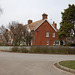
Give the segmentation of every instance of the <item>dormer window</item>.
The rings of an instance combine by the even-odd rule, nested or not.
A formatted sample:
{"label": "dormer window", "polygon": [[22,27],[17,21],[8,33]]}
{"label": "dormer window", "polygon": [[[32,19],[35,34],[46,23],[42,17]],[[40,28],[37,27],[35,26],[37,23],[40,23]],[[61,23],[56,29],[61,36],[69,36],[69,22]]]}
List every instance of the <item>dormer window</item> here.
{"label": "dormer window", "polygon": [[49,32],[46,32],[46,37],[49,37]]}

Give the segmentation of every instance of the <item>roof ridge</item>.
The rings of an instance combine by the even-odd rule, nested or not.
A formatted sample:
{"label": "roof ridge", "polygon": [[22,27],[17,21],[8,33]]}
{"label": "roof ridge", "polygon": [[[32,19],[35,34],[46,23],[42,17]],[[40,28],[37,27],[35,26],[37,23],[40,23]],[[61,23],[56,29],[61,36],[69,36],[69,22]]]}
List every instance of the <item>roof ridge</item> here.
{"label": "roof ridge", "polygon": [[29,25],[33,24],[40,21],[44,21],[42,19],[34,22],[33,22],[30,24]]}
{"label": "roof ridge", "polygon": [[57,31],[50,22],[46,19],[42,20],[43,19],[36,21],[30,24],[29,25],[30,30],[34,30],[35,31],[43,22],[47,21],[53,29],[57,32]]}

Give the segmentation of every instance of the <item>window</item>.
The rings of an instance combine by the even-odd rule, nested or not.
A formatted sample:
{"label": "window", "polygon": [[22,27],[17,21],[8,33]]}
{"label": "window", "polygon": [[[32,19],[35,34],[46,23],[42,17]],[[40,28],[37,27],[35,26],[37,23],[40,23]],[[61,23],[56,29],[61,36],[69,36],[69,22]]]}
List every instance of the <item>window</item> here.
{"label": "window", "polygon": [[35,30],[38,31],[39,31],[39,29]]}
{"label": "window", "polygon": [[49,45],[49,42],[48,39],[46,45]]}
{"label": "window", "polygon": [[49,32],[46,32],[46,37],[49,37]]}
{"label": "window", "polygon": [[55,37],[55,34],[54,31],[52,37]]}
{"label": "window", "polygon": [[56,42],[56,45],[60,45],[60,41],[58,39]]}
{"label": "window", "polygon": [[55,45],[55,41],[53,41],[53,45]]}

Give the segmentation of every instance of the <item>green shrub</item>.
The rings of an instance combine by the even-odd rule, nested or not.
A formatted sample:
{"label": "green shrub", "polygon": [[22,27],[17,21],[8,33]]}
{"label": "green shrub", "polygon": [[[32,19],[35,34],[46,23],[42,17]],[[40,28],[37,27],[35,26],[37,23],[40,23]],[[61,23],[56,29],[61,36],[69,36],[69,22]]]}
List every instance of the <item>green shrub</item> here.
{"label": "green shrub", "polygon": [[13,47],[12,50],[12,52],[18,52],[18,47]]}
{"label": "green shrub", "polygon": [[25,49],[27,48],[19,47],[14,47],[12,48],[12,52],[16,52],[25,53],[39,53],[44,54],[42,53],[51,54],[75,54],[75,48],[63,47],[57,46],[59,47],[51,47],[45,46],[47,47],[39,46],[34,46],[36,47],[31,47],[30,50]]}
{"label": "green shrub", "polygon": [[24,53],[28,53],[29,51],[25,48],[21,48],[21,52]]}
{"label": "green shrub", "polygon": [[68,50],[68,54],[75,54],[75,48],[72,48]]}
{"label": "green shrub", "polygon": [[31,47],[30,51],[28,52],[33,53],[41,53],[54,54],[75,54],[75,48],[71,48],[63,47],[49,47],[51,48],[45,47]]}
{"label": "green shrub", "polygon": [[49,49],[46,47],[38,47],[34,48],[36,47],[31,47],[30,51],[28,52],[33,53],[48,53]]}
{"label": "green shrub", "polygon": [[71,46],[71,43],[67,43],[66,46]]}

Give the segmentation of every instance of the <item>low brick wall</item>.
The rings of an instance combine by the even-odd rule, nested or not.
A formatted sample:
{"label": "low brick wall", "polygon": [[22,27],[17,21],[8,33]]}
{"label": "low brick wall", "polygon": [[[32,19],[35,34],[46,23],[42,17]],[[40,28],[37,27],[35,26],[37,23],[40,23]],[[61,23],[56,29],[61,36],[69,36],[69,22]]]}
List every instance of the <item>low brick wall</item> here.
{"label": "low brick wall", "polygon": [[17,48],[15,47],[22,48],[27,48],[25,49],[30,50],[31,46],[0,46],[0,50],[3,51],[11,51],[13,47]]}

